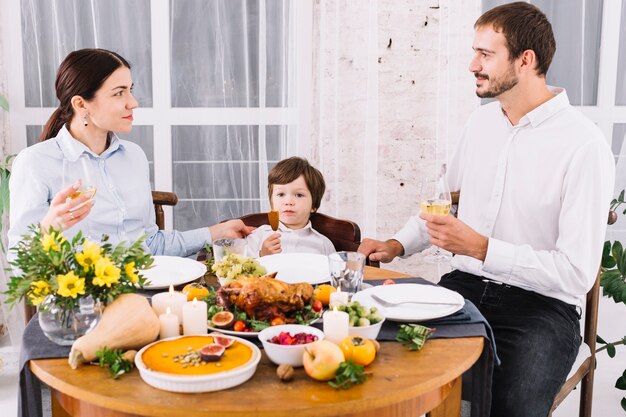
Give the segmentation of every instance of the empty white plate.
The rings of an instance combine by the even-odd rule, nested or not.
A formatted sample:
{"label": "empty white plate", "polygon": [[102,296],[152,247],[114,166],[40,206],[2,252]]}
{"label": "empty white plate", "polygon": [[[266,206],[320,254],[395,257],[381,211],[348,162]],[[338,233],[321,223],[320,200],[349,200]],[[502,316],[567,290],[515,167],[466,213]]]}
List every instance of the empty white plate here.
{"label": "empty white plate", "polygon": [[150,289],[160,289],[167,288],[171,285],[179,285],[190,282],[204,275],[206,271],[206,265],[193,259],[171,256],[154,256],[154,264],[148,269],[139,272],[151,282],[143,288]]}
{"label": "empty white plate", "polygon": [[318,284],[330,281],[330,275],[328,261],[328,257],[320,254],[300,253],[282,253],[280,254],[270,255],[258,258],[259,263],[266,268],[268,274],[273,272],[277,272],[276,278],[284,282],[291,283],[306,282],[312,284]]}
{"label": "empty white plate", "polygon": [[[362,304],[379,308],[383,311],[386,319],[403,322],[411,322],[428,320],[446,316],[454,313],[462,308],[465,302],[463,297],[459,294],[443,287],[410,283],[404,284],[400,283],[393,285],[381,285],[368,288],[353,295],[352,300],[358,301]],[[386,301],[397,303],[411,301],[416,303],[404,304],[392,307],[383,307],[372,298],[371,293]],[[419,301],[449,303],[451,304],[420,304]]]}

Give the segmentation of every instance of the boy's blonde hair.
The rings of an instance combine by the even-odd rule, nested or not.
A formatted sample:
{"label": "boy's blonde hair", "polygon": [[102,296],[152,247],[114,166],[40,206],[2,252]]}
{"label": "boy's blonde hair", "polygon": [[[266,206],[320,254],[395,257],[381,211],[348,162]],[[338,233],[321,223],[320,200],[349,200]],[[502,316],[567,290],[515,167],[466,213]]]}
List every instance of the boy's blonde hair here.
{"label": "boy's blonde hair", "polygon": [[302,175],[303,176],[307,187],[312,197],[312,209],[316,212],[321,204],[321,200],[325,191],[325,182],[323,176],[320,171],[311,165],[306,159],[298,157],[290,157],[279,162],[272,168],[268,176],[268,194],[271,201],[274,184],[282,185],[287,184],[295,180]]}

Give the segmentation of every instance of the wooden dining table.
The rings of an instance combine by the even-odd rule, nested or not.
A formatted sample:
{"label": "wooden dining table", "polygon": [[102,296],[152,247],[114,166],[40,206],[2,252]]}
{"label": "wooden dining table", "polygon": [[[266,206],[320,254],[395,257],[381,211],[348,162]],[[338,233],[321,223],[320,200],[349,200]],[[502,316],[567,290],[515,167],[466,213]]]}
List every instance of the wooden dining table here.
{"label": "wooden dining table", "polygon": [[[110,378],[106,370],[97,366],[86,365],[74,370],[70,368],[66,358],[30,360],[30,370],[51,389],[53,416],[125,416],[195,416],[322,417],[326,416],[405,417],[420,416],[429,412],[431,417],[460,417],[461,397],[461,377],[480,357],[484,344],[483,337],[429,339],[421,351],[411,351],[397,342],[383,342],[374,363],[367,367],[368,377],[365,383],[343,390],[335,390],[326,383],[315,381],[308,377],[302,368],[297,368],[292,382],[281,382],[276,375],[276,366],[263,354],[256,372],[250,380],[238,386],[218,392],[185,394],[162,391],[145,384],[136,369],[117,380]],[[366,267],[365,279],[401,279],[409,276],[388,270]]]}

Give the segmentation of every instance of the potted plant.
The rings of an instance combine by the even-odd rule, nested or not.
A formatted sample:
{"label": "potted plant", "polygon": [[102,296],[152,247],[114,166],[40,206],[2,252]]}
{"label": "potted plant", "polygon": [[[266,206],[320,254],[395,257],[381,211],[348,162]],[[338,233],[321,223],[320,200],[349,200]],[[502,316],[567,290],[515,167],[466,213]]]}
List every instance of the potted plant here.
{"label": "potted plant", "polygon": [[43,331],[49,339],[58,344],[68,345],[94,327],[99,319],[98,302],[107,305],[121,294],[135,292],[144,286],[146,279],[138,272],[152,265],[153,257],[144,250],[143,242],[146,236],[140,238],[129,246],[124,241],[114,246],[108,242],[108,238],[105,234],[101,243],[95,243],[85,238],[80,231],[70,240],[66,239],[61,232],[51,227],[48,231],[43,231],[39,225],[32,225],[16,246],[10,249],[17,255],[10,264],[15,272],[8,282],[7,303],[16,303],[24,299],[28,303],[39,307],[39,322]]}
{"label": "potted plant", "polygon": [[[611,297],[617,303],[622,303],[626,304],[626,253],[621,242],[616,240],[612,244],[609,240],[605,242],[603,250],[601,271],[600,286],[602,287],[604,296]],[[626,344],[626,335],[618,340],[612,342],[608,342],[598,335],[597,342],[600,346],[596,351],[596,353],[606,350],[609,357],[613,358],[616,354],[616,346]],[[625,192],[623,189],[618,197],[611,202],[610,210],[614,222],[616,219],[616,211],[622,204],[626,203],[625,198]],[[626,390],[626,370],[624,370],[621,376],[616,380],[615,387],[621,390]],[[621,401],[622,408],[626,411],[626,397],[623,397]],[[626,208],[622,213],[626,215]]]}

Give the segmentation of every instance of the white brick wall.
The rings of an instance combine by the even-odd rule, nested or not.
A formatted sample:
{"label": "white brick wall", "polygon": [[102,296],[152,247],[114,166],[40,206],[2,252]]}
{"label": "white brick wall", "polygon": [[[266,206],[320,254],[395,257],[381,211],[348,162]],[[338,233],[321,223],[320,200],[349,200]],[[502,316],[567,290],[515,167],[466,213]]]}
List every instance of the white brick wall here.
{"label": "white brick wall", "polygon": [[[469,114],[478,104],[473,87],[473,78],[467,69],[472,52],[473,24],[479,13],[480,0],[398,0],[360,1],[318,0],[315,4],[314,27],[314,101],[312,139],[312,160],[324,173],[328,187],[321,211],[355,221],[361,226],[364,237],[390,238],[417,209],[418,184],[421,179],[434,180],[436,159],[445,160],[447,151],[452,151],[459,133]],[[391,268],[435,278],[436,271],[422,265],[418,256],[392,263]],[[439,107],[439,137],[437,141],[437,111]]]}

